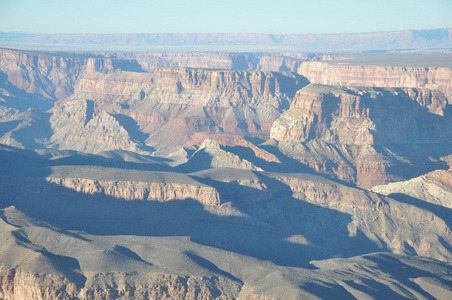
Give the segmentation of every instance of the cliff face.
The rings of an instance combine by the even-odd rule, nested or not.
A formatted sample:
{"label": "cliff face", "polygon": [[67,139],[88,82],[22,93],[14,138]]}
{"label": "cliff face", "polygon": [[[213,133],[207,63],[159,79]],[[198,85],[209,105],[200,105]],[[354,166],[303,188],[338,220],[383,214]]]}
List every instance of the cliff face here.
{"label": "cliff face", "polygon": [[[245,71],[225,71],[179,68],[171,68],[167,69],[159,69],[154,72],[155,83],[157,88],[166,89],[170,89],[174,92],[180,93],[185,92],[197,92],[213,94],[220,100],[216,104],[212,98],[208,103],[205,99],[200,99],[196,96],[192,97],[188,97],[188,104],[204,104],[228,106],[237,106],[244,105],[255,106],[263,104],[268,104],[281,109],[287,102],[289,97],[293,96],[298,87],[305,82],[303,78],[294,74],[287,73]],[[286,103],[282,103],[285,99]]]}
{"label": "cliff face", "polygon": [[[45,274],[33,274],[14,269],[0,268],[0,298],[15,300],[30,300],[39,299],[43,300],[62,299],[76,299],[93,300],[116,299],[120,297],[124,299],[201,299],[205,300],[216,299],[235,299],[240,287],[239,283],[235,283],[236,293],[224,289],[223,285],[231,284],[225,279],[182,276],[166,274],[151,274],[143,284],[139,282],[143,280],[137,274],[117,272],[93,274],[87,275],[85,287],[79,288],[66,278]],[[221,296],[216,295],[222,289]]]}
{"label": "cliff face", "polygon": [[252,55],[247,53],[241,54],[226,53],[200,52],[147,52],[129,53],[125,52],[123,53],[116,53],[114,57],[132,60],[136,60],[143,70],[150,71],[161,68],[173,67],[203,68],[208,69],[223,69],[254,70],[256,63]]}
{"label": "cliff face", "polygon": [[6,74],[9,82],[21,89],[33,94],[40,95],[52,99],[61,99],[67,97],[73,93],[73,87],[78,78],[84,74],[95,72],[111,73],[114,69],[112,60],[108,59],[104,59],[76,57],[54,56],[42,53],[22,52],[4,49],[0,49],[0,71]]}
{"label": "cliff face", "polygon": [[[390,169],[397,169],[397,161],[406,163],[412,159],[418,159],[424,155],[425,165],[429,161],[427,153],[421,154],[429,144],[439,145],[442,153],[447,154],[451,150],[450,139],[452,133],[448,125],[451,117],[450,106],[442,93],[436,91],[413,89],[346,88],[317,85],[310,85],[298,92],[289,110],[283,113],[273,125],[270,133],[271,137],[281,142],[281,149],[302,161],[318,171],[335,174],[344,180],[357,182],[361,186],[366,187],[407,175],[395,174]],[[436,164],[431,161],[431,168]]]}
{"label": "cliff face", "polygon": [[[277,71],[286,72],[284,71],[292,72],[296,72],[303,59],[295,57],[275,56],[263,56],[259,61],[257,69],[263,71]],[[303,60],[307,60],[307,56],[306,58]]]}
{"label": "cliff face", "polygon": [[146,73],[126,72],[118,71],[108,76],[104,76],[98,73],[92,73],[82,77],[75,86],[74,92],[79,93],[83,92],[104,95],[124,96],[127,97],[133,90],[142,85],[153,83],[153,75]]}
{"label": "cliff face", "polygon": [[207,186],[165,182],[143,182],[121,181],[115,181],[97,180],[78,178],[47,178],[48,182],[59,185],[78,192],[93,195],[100,194],[130,201],[135,200],[156,201],[165,202],[173,200],[181,200],[190,199],[198,201],[204,205],[217,206],[221,203],[219,194],[214,188]]}
{"label": "cliff face", "polygon": [[[282,176],[277,178],[289,186],[295,198],[323,207],[327,207],[351,215],[353,220],[348,224],[349,235],[353,236],[361,232],[376,243],[382,243],[394,253],[407,254],[412,250],[420,256],[430,256],[435,251],[432,246],[437,238],[429,233],[438,230],[445,233],[446,239],[450,239],[450,231],[445,220],[428,211],[420,211],[416,208],[394,200],[390,198],[383,198],[371,193],[367,194],[359,190],[345,188],[339,185],[333,186],[328,183],[318,182],[314,184],[308,180],[302,179],[295,176]],[[424,231],[423,240],[417,240],[409,228],[418,227]],[[397,233],[391,232],[389,225],[397,229]],[[410,215],[409,219],[402,216]],[[435,258],[443,259],[440,255]]]}
{"label": "cliff face", "polygon": [[415,68],[413,67],[398,67],[362,66],[340,65],[335,65],[323,62],[303,62],[298,68],[297,72],[307,78],[312,84],[318,84],[348,86],[390,87],[397,87],[404,88],[408,87],[415,88],[425,88],[442,91],[452,104],[452,83],[450,79],[452,76],[452,69],[448,68],[432,67]]}
{"label": "cliff face", "polygon": [[140,68],[136,61],[92,56],[88,56],[73,54],[66,55],[49,53],[20,51],[4,49],[0,49],[0,71],[6,75],[8,82],[20,89],[32,94],[41,96],[48,99],[55,100],[66,98],[74,93],[74,88],[79,78],[92,72],[111,73],[119,69],[126,70],[139,70]]}
{"label": "cliff face", "polygon": [[[73,149],[91,152],[118,149],[134,151],[146,150],[146,145],[159,149],[164,147],[182,145],[186,143],[195,132],[216,132],[268,134],[271,124],[290,103],[296,90],[306,84],[304,77],[291,73],[284,73],[249,71],[228,71],[181,68],[156,69],[153,74],[128,72],[116,72],[108,75],[95,73],[83,77],[78,84],[74,95],[56,103],[50,122],[55,133],[50,141],[61,149]],[[95,150],[94,142],[106,146]],[[92,146],[83,140],[92,140]],[[110,135],[116,131],[115,137]]]}

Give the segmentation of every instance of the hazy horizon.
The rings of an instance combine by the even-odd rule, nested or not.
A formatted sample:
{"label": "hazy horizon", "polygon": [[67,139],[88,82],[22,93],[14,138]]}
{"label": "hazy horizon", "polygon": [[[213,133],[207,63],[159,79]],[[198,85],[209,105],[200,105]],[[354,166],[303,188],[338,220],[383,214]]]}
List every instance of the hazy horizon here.
{"label": "hazy horizon", "polygon": [[53,0],[40,1],[22,0],[12,1],[0,0],[0,32],[43,34],[115,34],[138,33],[239,33],[284,34],[340,34],[452,28],[452,19],[450,15],[452,8],[452,2],[447,0],[435,0],[427,2],[418,0],[412,1],[405,0],[397,1],[384,0],[376,2],[351,0],[337,1],[326,0],[318,2],[281,0],[276,3],[268,1],[242,1],[234,0],[222,3],[199,0],[188,2],[177,0],[161,2],[130,0],[126,5],[119,1],[93,1],[64,2]]}

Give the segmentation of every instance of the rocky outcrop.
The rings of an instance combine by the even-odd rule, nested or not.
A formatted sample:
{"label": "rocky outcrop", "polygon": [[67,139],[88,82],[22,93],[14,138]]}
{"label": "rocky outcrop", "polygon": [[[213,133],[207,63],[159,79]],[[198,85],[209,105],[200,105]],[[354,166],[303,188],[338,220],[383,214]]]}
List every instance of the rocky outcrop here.
{"label": "rocky outcrop", "polygon": [[205,139],[196,152],[190,157],[186,163],[179,166],[180,169],[184,170],[197,171],[210,168],[230,168],[251,170],[258,171],[263,171],[263,169],[257,167],[246,159],[241,159],[238,155],[224,150],[217,141],[213,140]]}
{"label": "rocky outcrop", "polygon": [[75,283],[69,281],[68,278],[60,277],[50,274],[35,274],[13,268],[0,267],[0,297],[3,299],[19,300],[17,299],[40,299],[44,300],[57,299],[72,299],[78,296],[79,289],[77,287]]}
{"label": "rocky outcrop", "polygon": [[[144,274],[113,272],[109,273],[89,274],[83,287],[78,287],[66,278],[47,274],[34,274],[15,269],[0,268],[0,295],[1,299],[24,300],[40,299],[44,300],[59,299],[76,299],[93,300],[116,299],[120,297],[124,299],[201,299],[205,300],[216,299],[235,299],[236,295],[227,289],[223,290],[225,285],[235,285],[236,294],[240,289],[240,285],[225,278],[212,278],[194,277],[166,274]],[[144,283],[142,277],[147,278]]]}
{"label": "rocky outcrop", "polygon": [[372,191],[382,194],[398,197],[405,195],[414,199],[418,199],[436,205],[452,209],[452,172],[444,170],[437,170],[421,176],[405,181],[387,184],[387,185],[376,186],[372,188]]}
{"label": "rocky outcrop", "polygon": [[256,69],[262,71],[268,71],[291,72],[297,72],[298,68],[303,61],[306,61],[315,57],[315,54],[305,53],[282,53],[278,54],[276,53],[272,55],[266,55],[262,56],[259,60],[259,64],[257,65]]}
{"label": "rocky outcrop", "polygon": [[[332,174],[343,180],[354,182],[363,187],[367,187],[410,176],[409,172],[400,172],[409,161],[423,156],[423,164],[433,168],[440,166],[429,158],[428,153],[420,154],[432,145],[436,146],[437,159],[452,152],[450,142],[452,132],[448,124],[451,117],[450,106],[442,93],[430,90],[402,88],[346,88],[311,84],[298,92],[289,110],[283,113],[279,119],[272,126],[270,136],[280,142],[280,149],[320,172]],[[415,172],[423,172],[424,168]]]}
{"label": "rocky outcrop", "polygon": [[67,149],[76,150],[89,153],[98,153],[104,151],[120,149],[129,151],[142,152],[139,142],[133,141],[127,131],[114,116],[104,111],[97,114],[94,113],[94,105],[92,101],[88,100],[82,100],[78,101],[70,101],[64,104],[54,108],[54,111],[50,119],[51,126],[54,133],[49,142],[51,146],[58,146],[59,149]]}
{"label": "rocky outcrop", "polygon": [[311,83],[315,84],[351,86],[388,87],[411,88],[425,88],[433,90],[438,90],[444,93],[452,104],[452,83],[450,79],[452,76],[452,69],[448,68],[434,67],[388,67],[367,65],[365,66],[358,66],[342,64],[332,64],[325,62],[303,62],[298,68],[297,72],[307,78]]}
{"label": "rocky outcrop", "polygon": [[181,200],[190,199],[195,200],[204,205],[217,206],[221,203],[220,197],[217,191],[212,187],[201,185],[195,185],[179,183],[163,182],[147,182],[95,180],[82,178],[46,178],[48,182],[82,193],[92,195],[100,194],[130,201],[137,200],[166,202],[173,200]]}

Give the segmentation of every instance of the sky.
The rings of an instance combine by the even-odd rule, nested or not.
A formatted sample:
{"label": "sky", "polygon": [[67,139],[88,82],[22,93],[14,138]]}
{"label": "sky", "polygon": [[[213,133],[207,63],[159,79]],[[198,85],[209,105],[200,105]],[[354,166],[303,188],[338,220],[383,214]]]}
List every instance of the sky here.
{"label": "sky", "polygon": [[228,0],[216,1],[194,0],[161,0],[157,1],[117,0],[0,0],[0,32],[59,33],[223,33],[236,32],[290,34],[317,34],[392,31],[418,29],[452,28],[452,0],[300,0],[296,1],[288,0]]}

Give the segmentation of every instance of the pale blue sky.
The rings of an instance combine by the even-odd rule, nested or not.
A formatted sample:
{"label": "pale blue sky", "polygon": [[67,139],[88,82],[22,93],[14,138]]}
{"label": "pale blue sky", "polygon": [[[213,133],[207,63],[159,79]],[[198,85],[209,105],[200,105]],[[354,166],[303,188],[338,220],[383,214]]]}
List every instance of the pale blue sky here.
{"label": "pale blue sky", "polygon": [[62,33],[203,33],[238,32],[299,34],[343,33],[419,29],[452,28],[452,0],[315,0],[307,1],[275,0],[271,1],[263,0],[225,0],[221,1],[183,0],[140,1],[136,0],[89,0],[0,0],[0,32]]}

